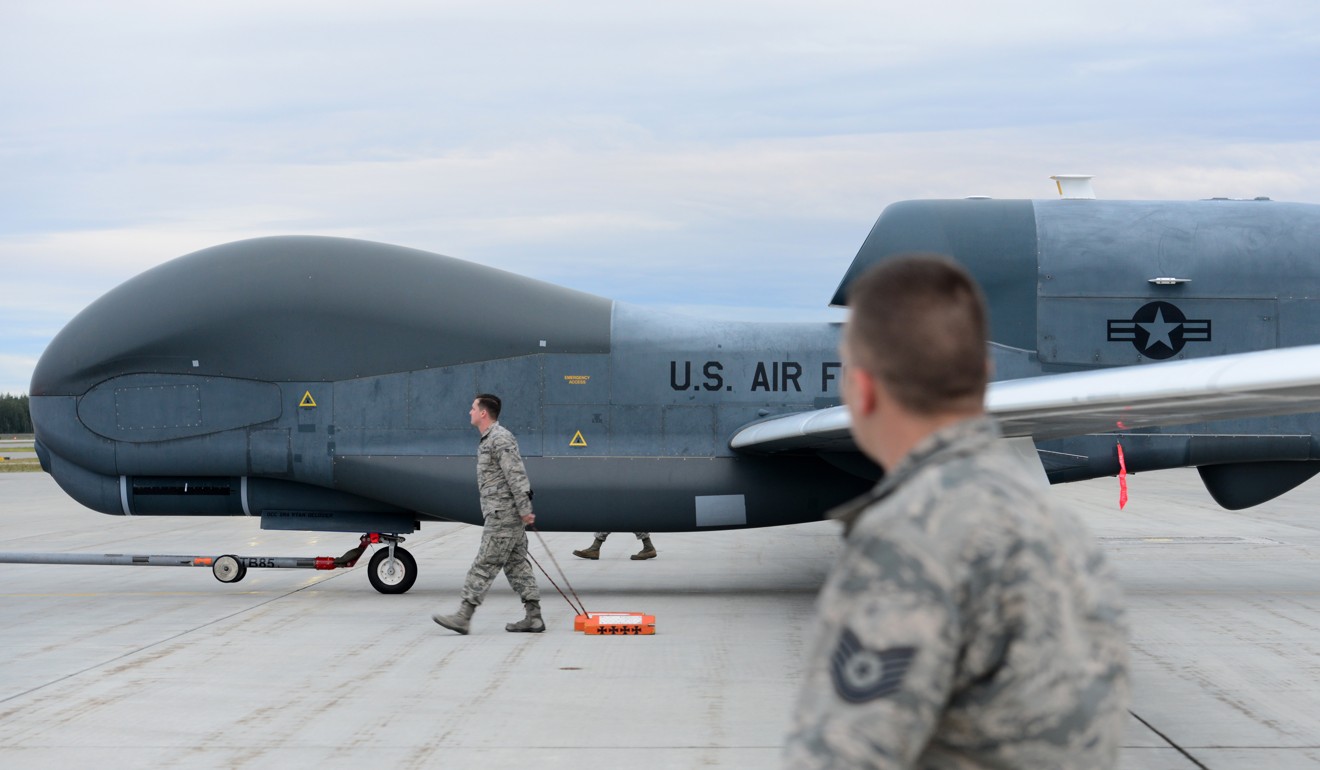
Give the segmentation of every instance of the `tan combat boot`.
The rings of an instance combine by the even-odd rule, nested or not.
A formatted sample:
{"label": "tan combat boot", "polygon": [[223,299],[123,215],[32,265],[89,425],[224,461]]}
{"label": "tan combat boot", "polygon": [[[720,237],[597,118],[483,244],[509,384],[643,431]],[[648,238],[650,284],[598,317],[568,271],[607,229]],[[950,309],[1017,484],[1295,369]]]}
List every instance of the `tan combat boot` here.
{"label": "tan combat boot", "polygon": [[596,538],[593,543],[589,548],[582,550],[574,550],[572,554],[583,559],[595,560],[599,559],[599,552],[604,540],[600,538]]}
{"label": "tan combat boot", "polygon": [[441,615],[437,613],[432,616],[433,621],[442,626],[463,635],[468,634],[470,629],[470,619],[476,606],[463,601],[457,613],[450,615]]}
{"label": "tan combat boot", "polygon": [[658,554],[649,538],[643,538],[643,549],[639,553],[629,556],[633,560],[643,560],[655,558]]}
{"label": "tan combat boot", "polygon": [[524,602],[526,617],[518,622],[506,624],[506,632],[526,632],[537,633],[545,631],[545,625],[542,618],[539,601]]}

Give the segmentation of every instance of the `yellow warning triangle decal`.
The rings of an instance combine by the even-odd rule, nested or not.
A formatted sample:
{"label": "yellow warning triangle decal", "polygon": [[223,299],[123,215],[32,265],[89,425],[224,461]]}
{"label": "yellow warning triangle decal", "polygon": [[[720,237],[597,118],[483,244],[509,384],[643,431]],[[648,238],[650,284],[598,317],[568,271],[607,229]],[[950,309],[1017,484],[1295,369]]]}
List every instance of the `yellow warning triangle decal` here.
{"label": "yellow warning triangle decal", "polygon": [[578,430],[570,442],[570,447],[586,447],[587,443],[580,430]]}
{"label": "yellow warning triangle decal", "polygon": [[312,407],[316,407],[317,405],[309,390],[305,392],[305,393],[299,405],[300,408]]}

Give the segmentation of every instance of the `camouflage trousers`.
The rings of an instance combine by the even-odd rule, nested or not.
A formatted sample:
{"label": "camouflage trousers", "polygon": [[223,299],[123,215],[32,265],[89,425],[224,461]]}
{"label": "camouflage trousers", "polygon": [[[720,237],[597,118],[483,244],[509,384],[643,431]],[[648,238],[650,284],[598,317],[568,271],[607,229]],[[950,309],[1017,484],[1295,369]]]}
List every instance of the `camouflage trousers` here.
{"label": "camouflage trousers", "polygon": [[[649,539],[649,532],[634,532],[634,535],[640,540]],[[603,541],[607,538],[610,532],[595,532],[595,538]]]}
{"label": "camouflage trousers", "polygon": [[491,514],[483,528],[480,549],[466,577],[462,593],[462,600],[475,606],[480,605],[494,580],[502,570],[505,574],[509,584],[524,602],[540,601],[540,595],[528,556],[528,542],[525,530],[520,520],[514,526],[494,520],[498,514]]}

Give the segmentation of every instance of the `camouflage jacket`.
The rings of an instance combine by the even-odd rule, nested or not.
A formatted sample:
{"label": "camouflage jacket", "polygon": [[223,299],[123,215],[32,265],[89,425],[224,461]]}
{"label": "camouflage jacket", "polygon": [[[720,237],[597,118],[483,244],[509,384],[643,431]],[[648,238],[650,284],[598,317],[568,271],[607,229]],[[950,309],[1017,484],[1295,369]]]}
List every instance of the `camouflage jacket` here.
{"label": "camouflage jacket", "polygon": [[1127,702],[1127,636],[1118,585],[1098,545],[1075,515],[1054,508],[1045,490],[1010,449],[998,444],[998,426],[987,417],[949,425],[921,442],[873,491],[831,513],[845,524],[846,546],[817,599],[817,620],[786,751],[786,765],[796,768],[1108,768],[1116,766]]}
{"label": "camouflage jacket", "polygon": [[517,441],[511,432],[495,422],[480,439],[477,456],[477,474],[482,516],[488,519],[494,514],[505,514],[500,518],[526,515],[532,512],[532,491],[518,447]]}

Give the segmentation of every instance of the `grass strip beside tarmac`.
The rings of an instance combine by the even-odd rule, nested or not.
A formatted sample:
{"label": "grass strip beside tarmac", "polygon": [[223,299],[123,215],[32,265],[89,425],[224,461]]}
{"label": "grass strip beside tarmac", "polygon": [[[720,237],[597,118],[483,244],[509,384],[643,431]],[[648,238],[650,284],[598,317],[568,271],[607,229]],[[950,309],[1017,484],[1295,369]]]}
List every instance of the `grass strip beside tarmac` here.
{"label": "grass strip beside tarmac", "polygon": [[37,471],[41,470],[40,462],[37,458],[31,437],[14,437],[15,441],[6,434],[0,436],[0,472],[16,472]]}

